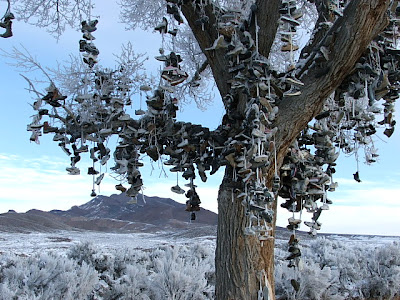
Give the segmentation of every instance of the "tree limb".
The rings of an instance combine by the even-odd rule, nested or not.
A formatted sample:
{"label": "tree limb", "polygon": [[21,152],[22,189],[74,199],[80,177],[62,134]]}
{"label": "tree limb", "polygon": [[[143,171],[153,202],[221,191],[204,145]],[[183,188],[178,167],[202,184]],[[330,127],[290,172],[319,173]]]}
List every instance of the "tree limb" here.
{"label": "tree limb", "polygon": [[204,6],[204,15],[208,18],[208,22],[204,23],[203,26],[197,24],[197,20],[201,19],[200,9],[190,3],[185,3],[181,6],[181,10],[187,21],[202,51],[205,55],[210,66],[217,86],[222,96],[229,92],[228,80],[231,79],[231,75],[226,71],[229,62],[225,56],[225,49],[209,50],[204,49],[211,47],[219,35],[217,28],[217,23],[216,16],[219,12],[219,8],[215,6],[210,2]]}
{"label": "tree limb", "polygon": [[[257,19],[257,23],[259,27],[258,38],[258,49],[259,53],[266,57],[268,57],[273,43],[274,41],[279,24],[279,17],[280,19],[279,9],[281,2],[280,0],[271,0],[267,1],[263,0],[256,0],[257,10],[256,15]],[[254,38],[256,29],[255,24],[255,18],[251,18],[251,21],[249,31]]]}
{"label": "tree limb", "polygon": [[281,162],[286,149],[291,144],[298,134],[307,124],[315,116],[320,112],[326,99],[341,83],[348,73],[354,66],[374,37],[386,27],[388,23],[388,19],[386,15],[390,0],[355,0],[350,2],[344,12],[343,17],[338,18],[326,35],[321,40],[321,41],[312,51],[318,52],[321,46],[325,46],[329,51],[329,60],[318,63],[313,61],[308,69],[302,71],[300,78],[305,85],[301,89],[301,95],[294,97],[284,97],[279,104],[279,111],[275,123],[278,127],[278,133],[276,137],[278,152],[282,155],[278,158],[278,162]]}

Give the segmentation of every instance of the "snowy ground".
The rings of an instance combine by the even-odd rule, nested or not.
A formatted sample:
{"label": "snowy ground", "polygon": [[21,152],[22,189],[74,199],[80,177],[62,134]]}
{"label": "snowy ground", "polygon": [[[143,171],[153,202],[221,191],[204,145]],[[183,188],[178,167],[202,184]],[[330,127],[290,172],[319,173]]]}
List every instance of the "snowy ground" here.
{"label": "snowy ground", "polygon": [[207,241],[211,242],[216,238],[212,236],[190,238],[180,237],[174,237],[172,233],[165,232],[155,233],[141,233],[123,234],[95,232],[82,232],[60,231],[55,233],[31,233],[27,234],[21,233],[1,233],[0,238],[0,252],[5,253],[23,254],[27,255],[39,252],[58,250],[61,252],[65,251],[73,245],[81,243],[88,242],[95,246],[104,250],[111,249],[129,248],[134,249],[150,249],[165,245],[182,245],[197,242]]}
{"label": "snowy ground", "polygon": [[337,241],[341,241],[345,243],[349,243],[362,244],[370,246],[379,246],[396,242],[400,243],[400,237],[398,236],[378,236],[356,235],[329,235],[328,238],[330,240]]}
{"label": "snowy ground", "polygon": [[[170,232],[148,233],[138,233],[120,234],[116,233],[60,231],[55,233],[1,233],[0,238],[0,252],[5,253],[24,254],[28,255],[36,252],[58,250],[66,250],[72,246],[81,243],[88,242],[95,246],[104,250],[111,249],[125,248],[138,249],[150,249],[165,245],[181,245],[206,242],[207,243],[215,243],[216,236],[190,237],[186,237],[182,234],[178,234]],[[348,235],[330,235],[324,237],[330,240],[340,242],[348,245],[355,244],[353,245],[361,244],[370,247],[379,246],[396,242],[400,242],[400,237]],[[276,239],[276,243],[278,247],[285,246],[286,240]],[[300,239],[303,246],[307,246],[311,239]]]}
{"label": "snowy ground", "polygon": [[[201,243],[202,241],[215,242],[216,236],[193,237],[189,238],[184,236],[169,232],[149,233],[135,233],[123,234],[119,233],[85,232],[60,231],[55,233],[1,233],[0,238],[0,252],[4,253],[25,254],[30,254],[43,251],[66,250],[72,246],[81,243],[88,242],[95,246],[104,250],[111,249],[125,248],[138,249],[151,249],[166,245],[180,245],[196,243]],[[369,247],[379,246],[396,242],[400,243],[400,237],[375,236],[357,235],[330,235],[324,237],[329,240],[336,241],[340,241],[349,245],[363,245]],[[286,242],[286,240],[277,239],[276,243],[278,247],[282,247]],[[311,239],[301,239],[301,244],[306,247]]]}

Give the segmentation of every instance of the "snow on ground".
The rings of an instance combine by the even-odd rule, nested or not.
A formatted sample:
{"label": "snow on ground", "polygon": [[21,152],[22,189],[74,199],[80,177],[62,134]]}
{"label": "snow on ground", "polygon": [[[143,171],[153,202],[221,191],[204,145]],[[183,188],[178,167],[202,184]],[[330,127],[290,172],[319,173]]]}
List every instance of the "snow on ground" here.
{"label": "snow on ground", "polygon": [[73,245],[88,242],[94,246],[106,250],[125,248],[138,249],[148,249],[155,248],[166,245],[181,245],[196,242],[208,241],[208,243],[214,243],[213,240],[216,237],[209,236],[192,238],[176,237],[172,237],[173,234],[168,232],[150,233],[132,233],[126,234],[95,232],[83,232],[60,231],[53,233],[2,233],[0,236],[0,252],[5,253],[23,254],[27,255],[43,251],[52,251],[63,252],[67,250]]}
{"label": "snow on ground", "polygon": [[372,236],[364,235],[337,235],[333,234],[328,236],[329,241],[330,240],[341,241],[347,244],[361,244],[371,246],[381,246],[386,244],[390,244],[394,242],[400,243],[400,237],[398,236],[382,236],[370,235]]}
{"label": "snow on ground", "polygon": [[[75,231],[59,231],[51,233],[2,233],[0,236],[0,253],[12,253],[20,255],[23,254],[27,255],[43,251],[50,251],[65,252],[72,246],[78,244],[88,242],[94,246],[100,248],[104,251],[108,250],[124,248],[137,249],[150,249],[168,245],[180,245],[198,243],[210,244],[215,246],[216,237],[211,235],[200,237],[189,237],[182,233],[170,232],[165,231],[154,233],[115,233],[93,232],[87,231],[83,232]],[[400,237],[380,236],[350,235],[326,235],[326,239],[343,243],[349,246],[354,245],[362,245],[370,247],[380,246],[396,242],[400,243]],[[276,239],[276,246],[280,248],[286,248],[287,243],[287,239]],[[308,238],[304,239],[300,239],[302,245],[307,247],[312,240]]]}

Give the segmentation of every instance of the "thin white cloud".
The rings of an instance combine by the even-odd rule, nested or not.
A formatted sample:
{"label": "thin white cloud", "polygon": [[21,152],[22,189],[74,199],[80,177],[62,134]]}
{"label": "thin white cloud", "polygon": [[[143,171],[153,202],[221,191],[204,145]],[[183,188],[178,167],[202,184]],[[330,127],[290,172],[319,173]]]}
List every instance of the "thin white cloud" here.
{"label": "thin white cloud", "polygon": [[400,219],[398,216],[400,211],[399,208],[395,209],[391,207],[380,205],[378,202],[377,205],[360,207],[350,206],[345,207],[332,205],[330,211],[324,212],[321,216],[321,222],[323,223],[322,232],[337,233],[350,233],[375,235],[393,235],[400,236]]}
{"label": "thin white cloud", "polygon": [[54,159],[51,161],[46,157],[36,158],[31,160],[16,156],[10,156],[2,154],[0,169],[0,189],[2,193],[0,195],[0,212],[8,211],[10,208],[19,211],[24,211],[35,208],[44,210],[57,209],[67,209],[78,203],[82,204],[88,201],[91,188],[91,177],[82,175],[76,176],[68,175],[65,170],[65,163],[60,160]]}
{"label": "thin white cloud", "polygon": [[17,158],[17,156],[15,155],[8,154],[4,154],[0,153],[0,161],[5,161],[16,160]]}
{"label": "thin white cloud", "polygon": [[332,200],[335,203],[344,206],[369,206],[378,205],[391,207],[393,208],[400,207],[400,201],[398,201],[398,196],[400,193],[400,187],[392,187],[388,188],[384,187],[377,187],[373,186],[369,188],[360,189],[356,190],[348,189],[332,193],[329,193],[328,198]]}

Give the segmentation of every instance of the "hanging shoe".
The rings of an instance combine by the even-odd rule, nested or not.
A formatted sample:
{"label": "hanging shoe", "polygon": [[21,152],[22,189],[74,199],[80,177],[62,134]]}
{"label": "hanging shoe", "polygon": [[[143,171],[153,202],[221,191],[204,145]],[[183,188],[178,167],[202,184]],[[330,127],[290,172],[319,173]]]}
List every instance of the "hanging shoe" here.
{"label": "hanging shoe", "polygon": [[90,32],[86,31],[85,33],[84,31],[83,38],[90,41],[95,40],[95,38]]}
{"label": "hanging shoe", "polygon": [[383,133],[388,137],[390,138],[392,135],[394,131],[394,127],[389,127],[391,128],[386,128]]}
{"label": "hanging shoe", "polygon": [[[7,30],[2,34],[0,34],[0,37],[4,38],[8,38],[13,36],[12,29],[12,22],[13,21],[9,20],[7,21],[3,23],[1,23],[5,25],[4,28]],[[4,26],[0,26],[2,27]]]}
{"label": "hanging shoe", "polygon": [[82,21],[81,24],[81,30],[83,33],[88,32],[93,32],[97,30],[96,26],[98,22],[98,20],[92,20],[88,22],[86,21]]}
{"label": "hanging shoe", "polygon": [[187,169],[183,172],[182,177],[186,179],[187,180],[191,178],[195,178],[195,174],[192,168],[189,168]]}
{"label": "hanging shoe", "polygon": [[290,12],[290,16],[295,20],[296,20],[300,19],[303,15],[303,14],[300,10],[296,9]]}
{"label": "hanging shoe", "polygon": [[301,95],[301,91],[297,89],[293,88],[283,93],[283,96],[290,97],[298,96]]}
{"label": "hanging shoe", "polygon": [[115,185],[115,189],[122,192],[123,193],[127,191],[127,189],[121,184],[117,184],[119,185]]}
{"label": "hanging shoe", "polygon": [[105,165],[110,158],[110,155],[106,154],[108,155],[103,156],[100,161],[100,163],[101,165]]}
{"label": "hanging shoe", "polygon": [[177,5],[173,4],[169,5],[171,4],[167,4],[167,14],[171,14],[172,15],[176,13],[179,13],[179,10]]}
{"label": "hanging shoe", "polygon": [[359,174],[358,170],[357,172],[353,174],[354,180],[358,182],[361,182],[359,175]]}
{"label": "hanging shoe", "polygon": [[164,17],[163,16],[162,22],[155,27],[154,30],[158,31],[162,34],[163,34],[167,33],[168,29],[168,22],[166,18]]}
{"label": "hanging shoe", "polygon": [[58,132],[59,129],[56,127],[50,126],[46,120],[43,124],[43,132],[44,134],[49,133],[54,133]]}
{"label": "hanging shoe", "polygon": [[144,115],[146,112],[144,110],[140,109],[139,110],[135,110],[135,115]]}
{"label": "hanging shoe", "polygon": [[175,79],[170,82],[171,86],[175,86],[185,81],[188,76],[186,73],[186,76],[179,77]]}
{"label": "hanging shoe", "polygon": [[207,51],[220,49],[225,48],[229,47],[228,46],[227,42],[225,40],[223,35],[220,35],[214,42],[212,46],[209,48],[204,49]]}
{"label": "hanging shoe", "polygon": [[305,85],[304,84],[304,83],[297,79],[297,78],[292,77],[289,77],[285,78],[285,81],[290,84],[296,86],[300,87]]}
{"label": "hanging shoe", "polygon": [[167,31],[169,32],[168,33],[175,37],[177,35],[178,31],[178,29],[176,28],[172,30]]}
{"label": "hanging shoe", "polygon": [[88,170],[88,175],[96,175],[100,173],[93,168],[94,167],[89,167]]}
{"label": "hanging shoe", "polygon": [[98,63],[97,57],[96,56],[89,53],[90,54],[85,53],[83,59],[84,63],[85,63],[90,67],[88,68],[93,68],[96,63]]}
{"label": "hanging shoe", "polygon": [[225,158],[230,164],[233,168],[236,168],[237,167],[237,163],[235,161],[235,153],[233,152],[225,156]]}
{"label": "hanging shoe", "polygon": [[83,145],[76,150],[77,153],[81,153],[88,152],[88,145]]}
{"label": "hanging shoe", "polygon": [[292,225],[298,225],[302,222],[301,219],[296,219],[292,217],[291,216],[288,220],[289,224]]}
{"label": "hanging shoe", "polygon": [[273,181],[273,190],[274,192],[279,190],[280,186],[280,177],[277,175],[275,175]]}
{"label": "hanging shoe", "polygon": [[101,174],[101,175],[96,178],[95,183],[96,185],[100,185],[100,184],[104,177],[104,173]]}
{"label": "hanging shoe", "polygon": [[321,206],[321,210],[329,210],[329,205],[326,203],[325,203]]}
{"label": "hanging shoe", "polygon": [[329,187],[328,191],[332,191],[331,192],[335,191],[338,186],[338,183],[336,182],[332,182],[329,186]]}
{"label": "hanging shoe", "polygon": [[245,49],[242,43],[240,43],[236,45],[234,49],[233,49],[227,53],[227,56],[236,56],[243,53]]}
{"label": "hanging shoe", "polygon": [[80,169],[76,167],[69,167],[65,169],[67,170],[69,175],[80,175]]}
{"label": "hanging shoe", "polygon": [[95,46],[92,44],[87,44],[83,46],[83,51],[93,55],[94,56],[95,56],[99,55],[99,51],[96,46]]}
{"label": "hanging shoe", "polygon": [[301,252],[299,251],[297,252],[291,253],[287,258],[286,256],[286,260],[291,260],[301,256]]}
{"label": "hanging shoe", "polygon": [[174,19],[178,22],[179,25],[183,23],[184,23],[184,21],[179,12],[177,12],[173,14]]}
{"label": "hanging shoe", "polygon": [[146,91],[144,92],[151,91],[152,90],[151,86],[147,85],[141,85],[140,88],[141,91]]}
{"label": "hanging shoe", "polygon": [[184,188],[183,190],[178,184],[176,185],[172,187],[171,186],[171,191],[178,194],[184,194],[185,192]]}

